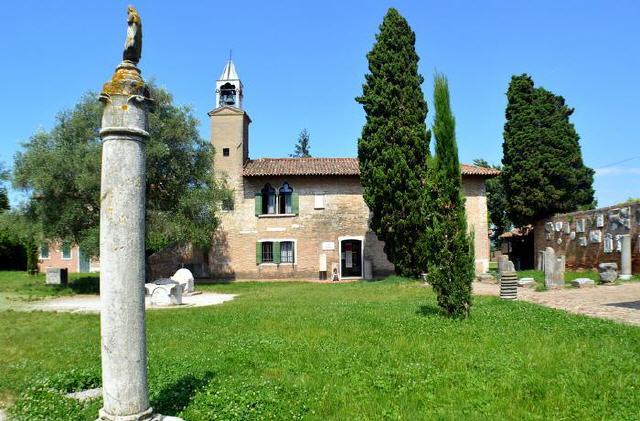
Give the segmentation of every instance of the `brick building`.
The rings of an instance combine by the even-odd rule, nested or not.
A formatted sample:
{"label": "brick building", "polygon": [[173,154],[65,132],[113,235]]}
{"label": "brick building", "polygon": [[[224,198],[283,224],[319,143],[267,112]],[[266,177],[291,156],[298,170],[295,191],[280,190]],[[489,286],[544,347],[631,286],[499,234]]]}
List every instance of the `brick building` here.
{"label": "brick building", "polygon": [[[227,203],[221,214],[221,227],[214,235],[214,245],[210,254],[200,262],[191,256],[191,265],[202,266],[201,272],[215,278],[317,278],[325,273],[330,278],[335,271],[342,278],[361,278],[371,276],[383,276],[393,272],[393,267],[386,258],[382,244],[368,228],[369,211],[363,199],[357,158],[265,158],[253,160],[249,159],[249,125],[252,121],[242,106],[243,88],[232,61],[228,61],[216,86],[216,108],[209,113],[211,125],[211,141],[216,150],[214,165],[217,177],[224,180],[233,193],[233,203]],[[469,228],[474,234],[476,270],[482,272],[488,270],[489,248],[485,179],[498,175],[495,170],[462,164],[462,171]],[[174,253],[172,259],[158,256],[153,267],[158,267],[162,262],[172,261],[165,270],[157,272],[154,276],[173,270],[180,262],[174,258],[185,253]]]}
{"label": "brick building", "polygon": [[45,272],[48,267],[67,268],[69,273],[82,272],[99,272],[99,261],[91,258],[82,252],[79,246],[68,243],[52,242],[44,242],[39,246],[38,267],[39,272]]}

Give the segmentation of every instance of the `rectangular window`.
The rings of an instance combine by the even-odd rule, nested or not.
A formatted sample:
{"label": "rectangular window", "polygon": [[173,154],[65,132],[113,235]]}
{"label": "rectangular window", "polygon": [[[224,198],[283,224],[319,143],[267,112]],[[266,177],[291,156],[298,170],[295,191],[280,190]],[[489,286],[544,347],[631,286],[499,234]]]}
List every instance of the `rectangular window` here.
{"label": "rectangular window", "polygon": [[274,261],[273,248],[273,242],[263,242],[261,243],[262,249],[262,262],[265,263],[273,263]]}
{"label": "rectangular window", "polygon": [[314,209],[324,209],[324,194],[316,194],[315,196]]}
{"label": "rectangular window", "polygon": [[64,245],[63,243],[61,254],[62,252],[62,259],[66,260],[70,260],[71,258],[71,246],[69,243],[65,243]]}
{"label": "rectangular window", "polygon": [[40,247],[40,259],[49,259],[49,246],[47,243],[43,243]]}
{"label": "rectangular window", "polygon": [[230,152],[229,148],[223,148],[223,156],[228,157],[230,153]]}
{"label": "rectangular window", "polygon": [[291,241],[285,241],[280,243],[281,261],[283,263],[294,263],[294,243]]}

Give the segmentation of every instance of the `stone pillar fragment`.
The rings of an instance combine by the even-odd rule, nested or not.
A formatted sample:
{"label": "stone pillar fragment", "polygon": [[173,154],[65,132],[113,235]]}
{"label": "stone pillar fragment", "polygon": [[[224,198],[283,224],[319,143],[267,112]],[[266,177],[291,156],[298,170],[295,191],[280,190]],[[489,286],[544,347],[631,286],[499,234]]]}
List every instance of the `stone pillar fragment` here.
{"label": "stone pillar fragment", "polygon": [[544,264],[543,262],[545,277],[545,286],[548,288],[556,288],[564,286],[565,256],[560,256],[556,257],[555,252],[552,247],[547,247],[544,252]]}
{"label": "stone pillar fragment", "polygon": [[631,237],[628,233],[621,236],[621,269],[619,277],[620,280],[630,280],[632,276],[632,268]]}

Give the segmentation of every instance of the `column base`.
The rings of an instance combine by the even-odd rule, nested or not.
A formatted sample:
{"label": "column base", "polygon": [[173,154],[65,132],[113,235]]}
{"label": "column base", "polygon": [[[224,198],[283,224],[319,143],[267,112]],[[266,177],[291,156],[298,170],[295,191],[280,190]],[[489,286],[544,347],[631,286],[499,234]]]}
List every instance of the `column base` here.
{"label": "column base", "polygon": [[107,413],[102,407],[99,411],[99,416],[96,421],[185,421],[179,417],[167,416],[153,413],[153,408],[149,408],[149,409],[143,412],[136,414],[121,416],[123,415],[114,415]]}
{"label": "column base", "polygon": [[626,281],[631,279],[632,277],[632,275],[619,275],[618,279],[622,281]]}

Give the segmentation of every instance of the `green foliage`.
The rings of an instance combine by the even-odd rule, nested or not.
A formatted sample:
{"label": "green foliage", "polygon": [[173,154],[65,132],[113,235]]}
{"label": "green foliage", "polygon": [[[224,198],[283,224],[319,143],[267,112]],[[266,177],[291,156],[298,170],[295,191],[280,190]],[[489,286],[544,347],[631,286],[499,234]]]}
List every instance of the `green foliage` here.
{"label": "green foliage", "polygon": [[299,134],[297,142],[294,149],[294,153],[289,156],[291,157],[298,158],[302,158],[311,157],[310,150],[310,135],[307,129],[303,129]]}
{"label": "green foliage", "polygon": [[507,95],[506,122],[504,130],[502,183],[506,194],[510,219],[518,226],[534,223],[540,219],[556,213],[574,211],[582,207],[594,207],[594,191],[592,187],[594,171],[583,164],[579,142],[579,136],[569,118],[574,110],[566,105],[563,97],[554,94],[540,87],[534,87],[534,82],[529,75],[512,76]]}
{"label": "green foliage", "polygon": [[3,164],[0,161],[0,213],[6,210],[10,209],[8,194],[7,189],[4,184],[7,179],[8,181],[9,173],[6,169],[5,171]]}
{"label": "green foliage", "polygon": [[430,202],[433,210],[427,230],[426,245],[430,251],[424,255],[429,256],[427,278],[436,293],[439,307],[450,317],[468,317],[471,304],[471,285],[474,278],[474,261],[473,244],[467,232],[467,226],[461,176],[455,132],[455,119],[451,111],[448,84],[447,79],[442,75],[436,75],[434,82],[434,96],[435,116],[432,130],[435,138],[435,167],[431,174],[429,182]]}
{"label": "green foliage", "polygon": [[424,183],[429,155],[429,135],[425,122],[428,110],[421,87],[424,78],[418,73],[418,56],[415,50],[415,35],[408,23],[395,9],[390,8],[383,20],[373,48],[367,55],[369,73],[365,75],[362,96],[355,98],[364,108],[367,118],[357,145],[364,200],[371,211],[370,228],[385,245],[385,252],[397,273],[416,277],[420,272],[420,257],[415,246],[420,233],[425,229],[426,216],[423,207]]}
{"label": "green foliage", "polygon": [[2,257],[0,264],[0,268],[5,269],[25,269],[32,274],[37,271],[38,253],[38,245],[42,239],[40,226],[38,222],[30,219],[31,211],[28,207],[24,209],[16,209],[0,213],[0,257]]}
{"label": "green foliage", "polygon": [[[17,154],[15,162],[14,185],[31,192],[31,207],[33,219],[41,223],[43,237],[77,243],[89,255],[97,255],[99,251],[99,236],[101,141],[99,137],[102,109],[94,93],[87,93],[73,109],[64,111],[58,115],[55,127],[50,132],[40,131],[24,144],[24,151]],[[212,165],[213,148],[198,135],[198,122],[189,107],[173,105],[172,97],[166,90],[152,86],[152,95],[155,101],[155,112],[150,115],[150,138],[147,142],[146,207],[147,212],[146,247],[148,251],[156,251],[174,242],[190,242],[199,247],[208,247],[211,241],[211,234],[217,225],[216,210],[221,193],[214,180]]]}
{"label": "green foliage", "polygon": [[[606,393],[602,391],[632,391],[640,389],[639,327],[571,314],[525,302],[505,302],[493,297],[475,297],[472,317],[461,321],[440,317],[434,294],[421,283],[395,277],[383,281],[329,284],[249,282],[199,286],[205,292],[240,294],[238,298],[221,305],[188,309],[148,311],[146,315],[148,338],[149,394],[152,407],[162,413],[194,421],[218,419],[292,419],[300,416],[310,419],[505,419],[579,419],[636,419],[640,400],[639,393]],[[31,408],[41,407],[40,398],[50,403],[53,412],[48,420],[95,419],[101,399],[94,400],[91,410],[73,406],[57,392],[92,385],[100,365],[99,315],[61,313],[0,311],[0,368],[0,405],[7,407],[18,398],[39,378],[55,379],[51,397],[42,394],[30,397]]]}
{"label": "green foliage", "polygon": [[71,398],[64,397],[63,394],[95,388],[101,385],[100,373],[98,369],[86,370],[72,369],[66,372],[43,378],[34,379],[32,385],[20,395],[15,404],[11,409],[11,416],[17,420],[44,421],[59,419],[83,421],[89,419],[94,419],[102,403],[101,399],[94,399],[81,402]]}

